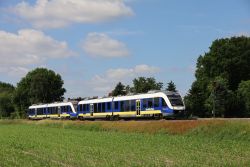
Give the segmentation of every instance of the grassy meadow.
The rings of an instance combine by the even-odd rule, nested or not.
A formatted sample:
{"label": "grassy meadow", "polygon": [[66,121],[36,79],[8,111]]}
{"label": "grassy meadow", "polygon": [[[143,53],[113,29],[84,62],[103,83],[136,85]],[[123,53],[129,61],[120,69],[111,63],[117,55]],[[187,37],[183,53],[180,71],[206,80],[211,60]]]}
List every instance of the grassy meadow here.
{"label": "grassy meadow", "polygon": [[245,120],[239,121],[215,120],[171,121],[160,120],[158,121],[118,121],[114,122],[98,121],[62,121],[46,120],[38,121],[16,120],[0,120],[0,167],[27,166],[60,166],[67,167],[90,166],[189,166],[250,166],[250,121]]}

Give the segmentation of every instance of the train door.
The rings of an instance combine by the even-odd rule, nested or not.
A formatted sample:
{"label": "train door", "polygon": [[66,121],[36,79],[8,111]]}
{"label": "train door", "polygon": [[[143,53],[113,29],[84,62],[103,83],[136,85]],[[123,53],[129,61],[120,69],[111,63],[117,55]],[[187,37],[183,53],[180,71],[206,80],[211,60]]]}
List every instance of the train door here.
{"label": "train door", "polygon": [[57,108],[58,112],[58,116],[60,119],[61,111],[61,107],[59,106]]}
{"label": "train door", "polygon": [[140,115],[141,108],[141,104],[140,100],[136,100],[136,114],[137,116]]}
{"label": "train door", "polygon": [[93,111],[94,113],[93,108],[93,104],[90,104],[90,116],[93,116]]}

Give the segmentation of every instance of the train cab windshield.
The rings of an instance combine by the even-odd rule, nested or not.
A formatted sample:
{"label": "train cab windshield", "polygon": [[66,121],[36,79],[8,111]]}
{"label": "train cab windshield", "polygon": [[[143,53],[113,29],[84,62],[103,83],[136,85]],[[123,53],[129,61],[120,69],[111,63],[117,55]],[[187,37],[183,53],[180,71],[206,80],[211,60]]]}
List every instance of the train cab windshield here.
{"label": "train cab windshield", "polygon": [[181,96],[177,93],[174,92],[170,93],[172,92],[167,92],[166,94],[172,106],[184,106]]}

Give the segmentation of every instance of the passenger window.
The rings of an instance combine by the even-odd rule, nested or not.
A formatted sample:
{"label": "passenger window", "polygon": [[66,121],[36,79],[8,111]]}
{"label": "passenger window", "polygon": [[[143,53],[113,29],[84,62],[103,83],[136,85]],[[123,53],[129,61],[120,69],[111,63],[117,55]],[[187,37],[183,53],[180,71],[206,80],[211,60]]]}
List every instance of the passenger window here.
{"label": "passenger window", "polygon": [[97,111],[97,103],[95,103],[94,106],[94,111],[92,112],[96,113]]}
{"label": "passenger window", "polygon": [[115,110],[118,110],[118,101],[115,102],[115,108],[114,106]]}
{"label": "passenger window", "polygon": [[143,99],[143,108],[147,108],[147,99]]}
{"label": "passenger window", "polygon": [[111,102],[108,102],[107,105],[107,110],[110,110],[111,108]]}
{"label": "passenger window", "polygon": [[135,111],[135,100],[132,100],[130,101],[131,111]]}
{"label": "passenger window", "polygon": [[98,112],[101,112],[101,103],[98,103]]}
{"label": "passenger window", "polygon": [[89,110],[89,104],[86,104],[86,112],[90,111]]}
{"label": "passenger window", "polygon": [[130,101],[128,100],[126,101],[125,102],[125,111],[130,111]]}
{"label": "passenger window", "polygon": [[159,100],[161,99],[157,98],[154,98],[154,106],[155,108],[159,107]]}
{"label": "passenger window", "polygon": [[120,111],[124,111],[124,101],[121,101],[120,104]]}
{"label": "passenger window", "polygon": [[68,106],[68,112],[72,112],[71,106]]}
{"label": "passenger window", "polygon": [[153,99],[151,98],[149,99],[148,99],[147,103],[148,101],[148,108],[152,108],[153,106]]}
{"label": "passenger window", "polygon": [[105,103],[102,103],[102,112],[105,112]]}

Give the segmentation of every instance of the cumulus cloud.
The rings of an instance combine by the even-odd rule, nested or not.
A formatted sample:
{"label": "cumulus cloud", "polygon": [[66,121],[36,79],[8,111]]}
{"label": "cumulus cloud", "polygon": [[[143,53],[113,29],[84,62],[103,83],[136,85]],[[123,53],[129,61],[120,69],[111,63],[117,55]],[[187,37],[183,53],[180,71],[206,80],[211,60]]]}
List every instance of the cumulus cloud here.
{"label": "cumulus cloud", "polygon": [[73,23],[95,23],[107,21],[115,19],[121,17],[134,15],[132,9],[124,3],[124,0],[37,0],[35,4],[33,5],[23,1],[23,2],[19,3],[14,7],[12,9],[17,15],[31,22],[34,27],[39,28],[55,28],[64,27]]}
{"label": "cumulus cloud", "polygon": [[63,58],[75,55],[68,47],[66,42],[62,41],[58,41],[44,34],[43,32],[31,29],[18,30],[17,34],[11,33],[4,31],[0,31],[0,59],[1,59],[0,63],[1,69],[0,71],[4,71],[4,68],[10,71],[16,71],[15,73],[19,73],[17,71],[23,71],[24,74],[26,68],[25,67],[29,65],[40,64],[48,59],[55,58]]}
{"label": "cumulus cloud", "polygon": [[161,70],[157,67],[143,64],[141,65],[137,65],[133,68],[126,68],[108,69],[104,74],[100,75],[96,75],[91,79],[90,84],[93,90],[94,91],[101,94],[101,93],[105,93],[106,94],[112,90],[116,84],[120,81],[126,84],[128,84],[129,81],[135,77],[142,76],[146,76],[158,73]]}
{"label": "cumulus cloud", "polygon": [[83,44],[83,48],[85,52],[89,55],[99,57],[119,57],[128,56],[129,54],[129,52],[125,44],[115,39],[113,39],[109,36],[107,34],[101,33],[89,33]]}

